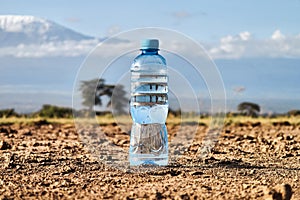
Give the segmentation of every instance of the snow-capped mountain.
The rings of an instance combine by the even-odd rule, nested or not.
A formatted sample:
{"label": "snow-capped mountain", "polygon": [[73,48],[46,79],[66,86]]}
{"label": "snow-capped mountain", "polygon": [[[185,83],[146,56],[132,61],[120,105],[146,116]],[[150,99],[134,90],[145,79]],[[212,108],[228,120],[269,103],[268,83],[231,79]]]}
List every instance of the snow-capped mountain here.
{"label": "snow-capped mountain", "polygon": [[0,15],[0,47],[13,46],[21,44],[25,45],[30,44],[38,44],[51,42],[68,41],[73,41],[90,40],[95,38],[84,35],[72,30],[55,23],[49,20],[42,18],[32,16],[14,15]]}
{"label": "snow-capped mountain", "polygon": [[63,56],[70,57],[86,55],[101,41],[96,38],[84,35],[46,19],[32,16],[18,15],[0,15],[0,57],[9,56],[23,58]]}

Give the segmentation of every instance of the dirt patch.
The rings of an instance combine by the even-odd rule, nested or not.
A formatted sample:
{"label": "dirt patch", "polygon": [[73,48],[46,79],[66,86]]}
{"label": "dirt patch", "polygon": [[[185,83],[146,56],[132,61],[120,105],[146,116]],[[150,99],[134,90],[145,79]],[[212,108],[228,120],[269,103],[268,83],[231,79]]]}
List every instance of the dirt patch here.
{"label": "dirt patch", "polygon": [[[38,123],[30,125],[0,125],[0,199],[22,199],[26,198],[53,199],[134,199],[139,198],[162,199],[286,199],[292,194],[292,199],[300,199],[300,127],[286,123],[282,124],[264,125],[259,123],[252,125],[247,124],[229,125],[225,126],[214,149],[205,157],[199,157],[201,142],[207,130],[207,126],[200,126],[194,141],[187,149],[184,156],[164,167],[158,167],[153,170],[142,170],[138,173],[131,173],[135,169],[129,168],[122,170],[113,168],[100,162],[91,155],[85,145],[81,140],[73,125],[64,125],[44,123]],[[109,124],[102,128],[104,133],[114,144],[126,149],[129,145],[129,135],[114,124]],[[170,138],[177,133],[178,127],[169,127]],[[185,124],[184,130],[192,129],[195,124]]]}

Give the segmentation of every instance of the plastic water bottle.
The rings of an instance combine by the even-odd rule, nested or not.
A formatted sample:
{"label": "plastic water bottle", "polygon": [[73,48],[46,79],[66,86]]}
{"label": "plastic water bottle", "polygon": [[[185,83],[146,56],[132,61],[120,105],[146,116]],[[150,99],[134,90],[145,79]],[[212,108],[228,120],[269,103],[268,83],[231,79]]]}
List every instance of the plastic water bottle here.
{"label": "plastic water bottle", "polygon": [[155,39],[149,39],[141,41],[141,54],[136,57],[133,62],[131,68],[131,92],[130,111],[133,122],[131,131],[129,155],[130,166],[143,165],[158,165],[162,166],[168,164],[168,136],[166,126],[165,124],[168,112],[168,81],[166,61],[165,58],[158,54],[159,48],[159,41]]}

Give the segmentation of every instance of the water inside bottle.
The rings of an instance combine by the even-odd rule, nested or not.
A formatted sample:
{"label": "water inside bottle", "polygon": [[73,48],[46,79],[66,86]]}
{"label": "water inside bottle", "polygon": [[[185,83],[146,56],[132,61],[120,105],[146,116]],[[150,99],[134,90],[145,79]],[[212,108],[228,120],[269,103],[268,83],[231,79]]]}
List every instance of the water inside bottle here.
{"label": "water inside bottle", "polygon": [[132,127],[130,146],[130,166],[143,165],[167,165],[168,161],[168,145],[167,132],[165,124],[134,124]]}
{"label": "water inside bottle", "polygon": [[166,105],[155,105],[153,106],[132,106],[130,109],[132,117],[134,122],[140,124],[144,124],[157,123],[161,124],[165,122],[168,114],[168,106]]}

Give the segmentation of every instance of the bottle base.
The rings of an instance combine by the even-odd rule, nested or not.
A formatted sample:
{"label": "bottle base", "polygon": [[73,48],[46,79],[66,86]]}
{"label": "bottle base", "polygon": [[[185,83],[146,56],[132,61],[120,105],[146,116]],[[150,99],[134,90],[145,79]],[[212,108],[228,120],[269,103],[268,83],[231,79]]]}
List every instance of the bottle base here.
{"label": "bottle base", "polygon": [[157,156],[152,155],[154,154],[143,154],[139,155],[135,154],[136,155],[131,155],[129,159],[130,165],[131,166],[147,165],[160,166],[164,166],[168,165],[168,154],[164,154]]}

